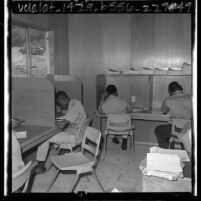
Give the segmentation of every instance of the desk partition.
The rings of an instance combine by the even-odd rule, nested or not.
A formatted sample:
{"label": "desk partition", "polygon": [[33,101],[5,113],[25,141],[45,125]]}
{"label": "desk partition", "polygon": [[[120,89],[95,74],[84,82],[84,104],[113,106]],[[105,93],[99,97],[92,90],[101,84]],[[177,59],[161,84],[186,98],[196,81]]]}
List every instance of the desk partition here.
{"label": "desk partition", "polygon": [[26,124],[32,125],[45,126],[55,127],[55,94],[53,85],[47,80],[43,78],[19,78],[15,77],[17,78],[12,78],[12,92],[11,96],[12,108],[12,117],[21,118],[19,119],[24,119]]}
{"label": "desk partition", "polygon": [[[111,84],[115,84],[118,88],[119,96],[124,98],[135,108],[146,108],[150,110],[153,108],[160,108],[164,99],[169,96],[168,91],[168,86],[172,81],[176,81],[181,84],[185,92],[191,94],[192,90],[192,75],[171,75],[139,74],[103,74],[98,76],[96,81],[97,85],[96,90],[97,96],[97,107],[100,101],[101,95],[104,91],[107,85]],[[132,102],[132,96],[135,96],[135,103]]]}
{"label": "desk partition", "polygon": [[78,99],[79,100],[83,103],[83,88],[82,81],[77,77],[70,75],[48,75],[47,79],[51,82],[54,87],[56,92],[61,91],[65,91],[68,95],[69,97]]}

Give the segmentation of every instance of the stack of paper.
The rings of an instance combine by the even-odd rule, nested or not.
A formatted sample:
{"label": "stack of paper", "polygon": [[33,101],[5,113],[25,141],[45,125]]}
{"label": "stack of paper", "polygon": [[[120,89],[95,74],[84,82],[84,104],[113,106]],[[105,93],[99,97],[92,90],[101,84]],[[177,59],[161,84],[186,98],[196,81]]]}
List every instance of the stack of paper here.
{"label": "stack of paper", "polygon": [[185,62],[182,64],[182,74],[184,74],[189,75],[193,73],[191,73],[192,69],[191,64],[189,64]]}
{"label": "stack of paper", "polygon": [[108,74],[122,74],[123,72],[123,70],[119,69],[109,68],[108,70]]}
{"label": "stack of paper", "polygon": [[185,150],[181,150],[163,149],[155,146],[150,148],[150,153],[147,153],[147,155],[146,159],[141,162],[139,167],[142,171],[144,175],[162,177],[160,178],[165,178],[171,180],[176,180],[180,177],[181,178],[183,178],[183,170],[184,164],[182,161],[187,162],[185,161],[190,161],[188,156]]}
{"label": "stack of paper", "polygon": [[167,74],[167,72],[168,68],[155,68],[154,70],[154,74]]}
{"label": "stack of paper", "polygon": [[144,66],[141,70],[141,74],[153,74],[154,73],[154,69],[145,67]]}
{"label": "stack of paper", "polygon": [[123,72],[125,74],[140,74],[141,71],[137,69],[131,67],[130,69]]}
{"label": "stack of paper", "polygon": [[150,149],[150,153],[154,153],[167,154],[176,155],[180,157],[181,161],[190,161],[189,156],[188,156],[186,151],[184,150],[169,149],[165,149],[154,146],[155,147],[151,147]]}
{"label": "stack of paper", "polygon": [[156,176],[164,178],[171,180],[177,180],[179,176],[180,177],[183,177],[183,170],[181,161],[179,156],[170,154],[151,153],[147,153],[147,166],[146,168],[145,175]]}
{"label": "stack of paper", "polygon": [[172,67],[168,69],[167,74],[170,75],[181,75],[182,74],[181,67]]}

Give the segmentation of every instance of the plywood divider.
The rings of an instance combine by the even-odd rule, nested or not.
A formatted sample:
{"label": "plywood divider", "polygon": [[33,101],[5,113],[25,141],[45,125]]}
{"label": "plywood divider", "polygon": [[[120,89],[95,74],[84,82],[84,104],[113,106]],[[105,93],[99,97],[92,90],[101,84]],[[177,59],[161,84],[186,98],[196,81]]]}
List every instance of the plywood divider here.
{"label": "plywood divider", "polygon": [[79,100],[83,103],[83,86],[82,82],[78,77],[70,75],[48,75],[47,79],[52,83],[55,89],[55,92],[61,91],[65,91],[68,95],[69,97],[78,99]]}
{"label": "plywood divider", "polygon": [[12,88],[11,99],[12,105],[11,109],[12,113],[12,117],[21,118],[25,120],[26,124],[44,126],[55,126],[55,94],[53,85],[47,79],[41,78],[23,78],[19,77],[21,78],[12,78]]}

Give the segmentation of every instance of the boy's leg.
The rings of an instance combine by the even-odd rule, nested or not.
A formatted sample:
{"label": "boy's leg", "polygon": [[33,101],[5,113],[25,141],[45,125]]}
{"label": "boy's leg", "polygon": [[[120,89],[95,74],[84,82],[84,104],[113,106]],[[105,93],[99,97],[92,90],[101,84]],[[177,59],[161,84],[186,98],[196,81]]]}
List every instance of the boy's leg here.
{"label": "boy's leg", "polygon": [[126,135],[122,135],[122,145],[121,146],[123,150],[126,150],[127,148],[127,140],[128,136]]}
{"label": "boy's leg", "polygon": [[65,132],[60,132],[48,140],[43,143],[43,144],[39,146],[37,152],[36,159],[38,162],[38,164],[35,170],[35,173],[38,174],[43,172],[46,171],[45,164],[46,159],[48,154],[50,142],[53,143],[63,143],[71,142],[73,141],[72,137],[74,136],[70,136]]}

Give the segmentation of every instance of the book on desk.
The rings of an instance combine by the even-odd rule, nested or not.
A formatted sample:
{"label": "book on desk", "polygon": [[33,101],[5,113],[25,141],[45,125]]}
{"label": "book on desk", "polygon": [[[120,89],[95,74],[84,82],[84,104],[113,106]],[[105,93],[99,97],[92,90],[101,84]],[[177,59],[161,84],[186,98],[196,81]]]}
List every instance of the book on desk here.
{"label": "book on desk", "polygon": [[164,149],[157,147],[151,147],[150,149],[150,153],[147,153],[147,157],[141,162],[139,167],[142,171],[143,174],[149,176],[154,176],[159,177],[170,180],[177,180],[180,178],[191,178],[191,162],[185,150],[176,150]]}

